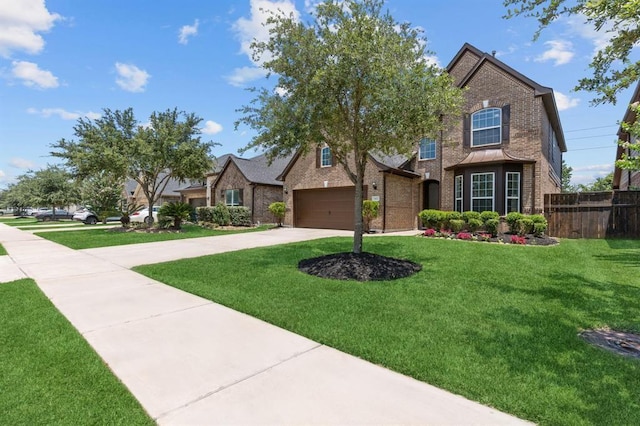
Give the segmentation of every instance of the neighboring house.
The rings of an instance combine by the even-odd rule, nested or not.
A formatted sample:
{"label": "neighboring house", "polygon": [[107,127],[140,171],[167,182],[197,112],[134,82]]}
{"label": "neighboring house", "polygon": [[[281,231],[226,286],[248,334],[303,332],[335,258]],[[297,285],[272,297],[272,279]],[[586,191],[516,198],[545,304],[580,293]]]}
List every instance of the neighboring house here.
{"label": "neighboring house", "polygon": [[[567,150],[552,89],[542,86],[492,56],[466,43],[446,68],[459,87],[466,89],[463,118],[445,117],[449,129],[440,138],[417,141],[415,154],[409,158],[371,155],[365,178],[365,198],[380,201],[380,216],[372,222],[372,229],[387,231],[413,229],[418,227],[417,213],[423,209],[496,211],[503,215],[511,211],[538,213],[543,211],[544,194],[560,192],[562,153]],[[284,223],[289,226],[346,229],[354,229],[354,186],[340,166],[336,164],[328,147],[320,147],[314,152],[294,156],[280,177],[284,184],[284,202],[288,205]]]}
{"label": "neighboring house", "polygon": [[181,201],[190,205],[195,208],[200,207],[207,206],[207,179],[208,178],[204,177],[200,180],[191,180],[189,184],[185,185],[176,191],[180,193]]}
{"label": "neighboring house", "polygon": [[270,164],[265,154],[248,159],[242,158],[229,154],[211,184],[211,194],[210,205],[214,205],[220,202],[230,206],[246,206],[251,212],[252,223],[272,223],[275,219],[268,209],[271,203],[283,200],[283,183],[276,178],[290,161],[291,157],[277,158]]}
{"label": "neighboring house", "polygon": [[[623,170],[615,166],[613,181],[613,190],[640,190],[640,171]],[[617,134],[619,140],[632,143],[639,143],[638,138],[624,131],[623,127],[620,127]],[[627,109],[622,121],[631,124],[635,123],[637,117],[635,112],[627,108]],[[640,102],[640,81],[629,103],[627,106],[635,103]],[[638,153],[629,153],[630,149],[625,149],[621,146],[617,146],[616,161],[621,159],[623,153],[634,155],[638,155]]]}
{"label": "neighboring house", "polygon": [[[143,206],[147,206],[147,199],[141,186],[134,179],[129,179],[125,184],[125,197],[128,203]],[[169,202],[181,201],[181,195],[179,191],[180,187],[184,186],[184,183],[182,183],[176,179],[170,178],[167,185],[157,199],[155,204],[159,206]],[[166,176],[166,174],[161,174],[160,178]]]}

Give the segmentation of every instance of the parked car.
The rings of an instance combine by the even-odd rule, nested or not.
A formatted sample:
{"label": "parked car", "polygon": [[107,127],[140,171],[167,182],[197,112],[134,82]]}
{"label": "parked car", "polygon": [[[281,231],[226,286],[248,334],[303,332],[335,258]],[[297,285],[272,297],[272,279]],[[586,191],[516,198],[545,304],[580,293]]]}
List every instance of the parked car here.
{"label": "parked car", "polygon": [[49,210],[42,212],[38,212],[34,217],[39,221],[47,221],[65,219],[72,219],[73,215],[66,210],[56,209],[55,212],[55,216],[53,210]]}
{"label": "parked car", "polygon": [[[85,224],[95,225],[99,222],[98,215],[91,210],[85,208],[81,208],[74,213],[72,219],[74,220],[83,222]],[[120,220],[120,216],[112,216],[106,218],[106,222],[116,222]]]}
{"label": "parked car", "polygon": [[40,213],[44,213],[50,211],[51,211],[51,209],[46,207],[41,207],[37,209],[32,209],[30,215],[35,216]]}
{"label": "parked car", "polygon": [[[145,207],[135,212],[130,215],[130,221],[133,222],[141,223],[143,222],[149,224],[149,209]],[[160,206],[153,206],[152,211],[152,216],[155,223],[158,219],[158,211],[160,208]]]}

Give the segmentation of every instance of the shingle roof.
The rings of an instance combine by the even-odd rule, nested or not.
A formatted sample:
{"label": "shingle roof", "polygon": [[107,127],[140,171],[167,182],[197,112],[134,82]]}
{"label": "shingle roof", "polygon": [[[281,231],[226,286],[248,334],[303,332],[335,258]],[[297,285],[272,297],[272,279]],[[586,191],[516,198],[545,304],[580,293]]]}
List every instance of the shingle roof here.
{"label": "shingle roof", "polygon": [[266,155],[264,154],[248,159],[231,156],[226,161],[233,161],[248,181],[253,183],[282,186],[282,182],[276,179],[282,172],[293,156],[280,157],[274,158],[270,165]]}

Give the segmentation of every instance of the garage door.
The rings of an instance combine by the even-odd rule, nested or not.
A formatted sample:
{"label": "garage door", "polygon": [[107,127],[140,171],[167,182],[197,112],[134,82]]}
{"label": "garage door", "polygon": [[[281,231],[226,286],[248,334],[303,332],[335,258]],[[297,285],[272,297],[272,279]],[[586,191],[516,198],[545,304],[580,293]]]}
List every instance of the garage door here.
{"label": "garage door", "polygon": [[354,211],[355,187],[340,187],[338,188],[329,188],[306,190],[298,190],[294,191],[294,213],[295,217],[294,226],[305,228],[337,229],[350,230],[354,230]]}

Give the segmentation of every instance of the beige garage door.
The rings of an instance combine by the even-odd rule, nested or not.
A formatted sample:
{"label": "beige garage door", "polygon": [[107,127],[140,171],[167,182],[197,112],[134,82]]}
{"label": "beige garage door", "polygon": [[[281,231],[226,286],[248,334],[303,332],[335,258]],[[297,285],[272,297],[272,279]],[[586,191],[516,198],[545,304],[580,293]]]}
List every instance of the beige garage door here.
{"label": "beige garage door", "polygon": [[341,187],[339,188],[329,188],[305,190],[298,190],[294,191],[294,226],[305,228],[338,229],[347,230],[354,230],[354,211],[355,187]]}

